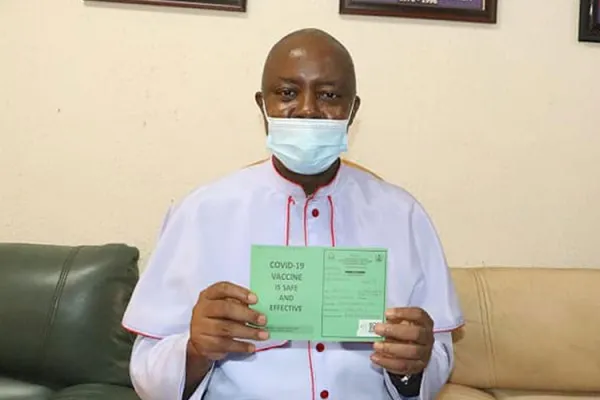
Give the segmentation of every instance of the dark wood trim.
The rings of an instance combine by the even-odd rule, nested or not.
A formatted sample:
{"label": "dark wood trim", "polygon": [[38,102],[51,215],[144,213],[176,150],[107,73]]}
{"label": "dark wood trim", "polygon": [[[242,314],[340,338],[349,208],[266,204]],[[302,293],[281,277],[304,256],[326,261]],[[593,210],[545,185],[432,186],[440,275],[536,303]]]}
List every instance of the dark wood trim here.
{"label": "dark wood trim", "polygon": [[451,8],[444,8],[432,6],[410,5],[383,3],[366,2],[359,0],[340,0],[339,10],[340,14],[400,17],[411,18],[443,20],[484,23],[496,24],[497,20],[497,6],[498,0],[485,0],[485,10],[471,10]]}
{"label": "dark wood trim", "polygon": [[89,2],[95,1],[100,2],[105,2],[146,5],[193,8],[225,11],[246,12],[247,0],[170,0],[85,0]]}
{"label": "dark wood trim", "polygon": [[600,0],[580,0],[580,10],[579,33],[579,42],[600,42],[600,14],[599,10]]}

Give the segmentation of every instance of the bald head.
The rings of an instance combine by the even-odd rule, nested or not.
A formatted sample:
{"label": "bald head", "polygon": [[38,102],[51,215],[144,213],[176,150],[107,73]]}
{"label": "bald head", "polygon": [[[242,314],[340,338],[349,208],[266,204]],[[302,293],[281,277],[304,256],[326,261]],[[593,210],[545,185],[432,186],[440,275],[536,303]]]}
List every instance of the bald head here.
{"label": "bald head", "polygon": [[271,49],[268,54],[264,65],[262,79],[262,87],[264,88],[265,81],[270,70],[277,67],[282,58],[292,57],[297,58],[301,55],[308,55],[308,53],[316,53],[317,58],[322,58],[324,62],[328,61],[336,63],[339,68],[343,71],[354,90],[356,90],[356,81],[354,64],[351,55],[345,46],[339,41],[327,32],[314,28],[307,28],[294,31],[288,34],[278,41]]}
{"label": "bald head", "polygon": [[281,39],[271,48],[265,62],[262,77],[261,92],[257,93],[257,102],[261,108],[265,105],[271,116],[287,117],[343,119],[348,117],[351,111],[356,112],[359,101],[355,101],[356,95],[356,81],[354,64],[350,54],[343,44],[329,34],[321,30],[311,28],[292,32]]}

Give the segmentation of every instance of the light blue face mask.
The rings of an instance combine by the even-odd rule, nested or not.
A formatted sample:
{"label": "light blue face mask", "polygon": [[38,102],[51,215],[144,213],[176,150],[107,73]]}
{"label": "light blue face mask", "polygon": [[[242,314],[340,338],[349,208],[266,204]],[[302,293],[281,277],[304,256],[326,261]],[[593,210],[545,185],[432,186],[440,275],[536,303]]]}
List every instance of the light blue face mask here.
{"label": "light blue face mask", "polygon": [[267,147],[276,158],[282,162],[285,167],[296,173],[304,175],[314,175],[324,172],[339,158],[342,153],[348,150],[348,132],[349,119],[338,120],[328,119],[280,118],[269,117],[263,104],[263,108],[268,124]]}

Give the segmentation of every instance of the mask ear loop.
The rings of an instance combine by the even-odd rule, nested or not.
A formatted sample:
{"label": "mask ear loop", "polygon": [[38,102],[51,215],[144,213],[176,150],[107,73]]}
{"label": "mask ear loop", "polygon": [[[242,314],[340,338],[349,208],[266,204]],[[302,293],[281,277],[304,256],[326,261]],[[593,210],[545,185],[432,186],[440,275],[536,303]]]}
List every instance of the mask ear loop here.
{"label": "mask ear loop", "polygon": [[270,122],[271,118],[268,113],[266,107],[266,102],[263,96],[262,101],[262,108],[261,106],[265,119],[266,117],[267,122]]}
{"label": "mask ear loop", "polygon": [[[346,119],[346,129],[348,129],[350,121],[351,118],[354,111],[354,109],[356,102],[356,96],[354,96],[353,99],[350,109],[349,113]],[[261,109],[262,107],[263,114],[267,121],[268,122],[270,122],[271,118],[268,113],[266,107],[266,102],[263,96],[262,102]]]}
{"label": "mask ear loop", "polygon": [[353,113],[356,102],[356,96],[353,97],[352,105],[351,105],[349,113],[346,119],[346,130],[348,130]]}

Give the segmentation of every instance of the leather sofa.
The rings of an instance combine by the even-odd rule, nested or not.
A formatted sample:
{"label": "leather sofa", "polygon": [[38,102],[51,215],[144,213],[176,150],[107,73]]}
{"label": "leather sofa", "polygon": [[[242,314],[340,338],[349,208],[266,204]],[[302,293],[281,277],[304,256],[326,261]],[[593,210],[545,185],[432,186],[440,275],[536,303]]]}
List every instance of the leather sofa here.
{"label": "leather sofa", "polygon": [[[131,387],[128,366],[134,337],[121,327],[121,319],[138,277],[138,249],[124,245],[84,246],[75,247],[27,244],[0,244],[0,400],[140,400]],[[448,384],[439,396],[439,400],[600,400],[600,269],[487,268],[453,268],[452,272],[466,319],[466,325],[455,333],[455,367]]]}
{"label": "leather sofa", "polygon": [[73,247],[33,244],[16,244],[0,243],[0,400],[140,400],[132,388],[129,375],[129,361],[134,337],[121,327],[121,319],[138,278],[138,249],[118,244]]}
{"label": "leather sofa", "polygon": [[453,268],[453,278],[459,294],[466,321],[465,326],[454,333],[455,351],[455,367],[449,383],[439,396],[439,400],[575,400],[600,399],[600,269],[563,269],[486,267],[482,268]]}

